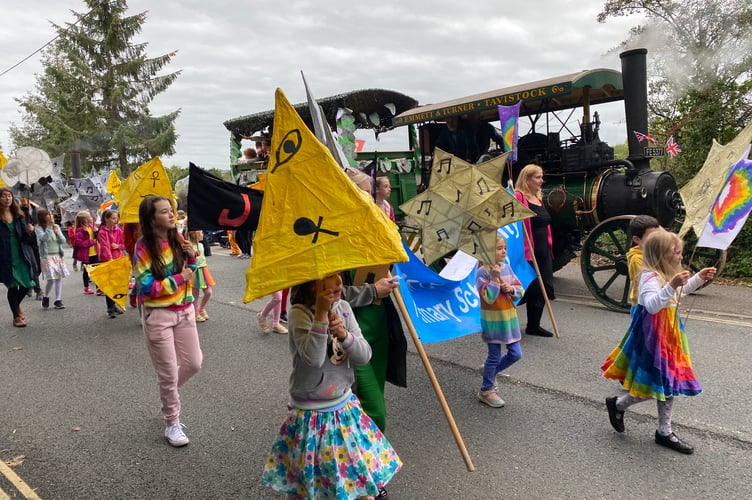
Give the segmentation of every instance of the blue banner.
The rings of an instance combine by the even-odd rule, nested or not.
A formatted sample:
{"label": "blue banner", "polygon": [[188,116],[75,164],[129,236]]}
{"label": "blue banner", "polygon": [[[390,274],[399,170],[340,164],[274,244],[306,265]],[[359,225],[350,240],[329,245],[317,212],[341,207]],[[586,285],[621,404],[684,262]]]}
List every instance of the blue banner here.
{"label": "blue banner", "polygon": [[409,316],[422,343],[438,342],[480,332],[480,299],[475,284],[476,272],[475,267],[465,279],[456,281],[443,278],[427,267],[403,243],[409,258],[409,262],[394,264],[394,274],[400,276],[399,286]]}
{"label": "blue banner", "polygon": [[[525,252],[523,228],[523,222],[519,221],[514,223],[506,225],[498,230],[498,234],[504,236],[507,242],[507,263],[511,268],[518,278],[524,290],[538,277],[534,269],[525,258]],[[516,302],[517,303],[521,300],[521,296]]]}

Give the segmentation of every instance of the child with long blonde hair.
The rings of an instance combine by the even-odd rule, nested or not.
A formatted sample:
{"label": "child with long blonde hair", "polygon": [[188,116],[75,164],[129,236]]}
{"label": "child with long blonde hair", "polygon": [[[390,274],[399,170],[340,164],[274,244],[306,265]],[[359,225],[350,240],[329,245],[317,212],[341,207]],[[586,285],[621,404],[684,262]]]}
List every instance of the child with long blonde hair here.
{"label": "child with long blonde hair", "polygon": [[[187,235],[193,247],[197,260],[197,268],[193,280],[193,288],[194,306],[196,313],[196,322],[204,322],[210,318],[205,308],[212,295],[213,286],[215,286],[215,282],[209,270],[202,241],[203,239],[203,231],[198,230],[196,231],[188,231]],[[202,289],[203,291],[203,298],[199,304],[199,296]]]}
{"label": "child with long blonde hair", "polygon": [[658,418],[658,428],[655,433],[655,443],[681,453],[692,454],[695,448],[676,437],[672,429],[672,407],[674,395],[696,396],[703,391],[693,371],[685,330],[678,313],[678,303],[680,296],[692,293],[715,276],[716,267],[704,268],[692,276],[690,271],[681,269],[683,242],[675,233],[660,230],[652,232],[642,240],[643,254],[643,266],[638,289],[638,303],[632,311],[632,319],[627,336],[611,353],[601,367],[604,377],[619,380],[629,393],[605,399],[611,426],[618,432],[624,432],[624,413],[629,406],[650,399],[657,400]]}

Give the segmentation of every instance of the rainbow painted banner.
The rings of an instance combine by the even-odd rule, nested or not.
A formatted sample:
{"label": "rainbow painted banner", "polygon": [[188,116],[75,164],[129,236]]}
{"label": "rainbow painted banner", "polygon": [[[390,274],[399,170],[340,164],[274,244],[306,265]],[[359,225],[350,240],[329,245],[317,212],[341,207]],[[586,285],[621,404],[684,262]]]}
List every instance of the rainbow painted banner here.
{"label": "rainbow painted banner", "polygon": [[518,127],[520,107],[522,101],[519,101],[515,104],[510,106],[498,105],[498,109],[505,151],[511,151],[510,160],[513,162],[517,160]]}
{"label": "rainbow painted banner", "polygon": [[729,171],[728,177],[711,208],[709,216],[698,240],[697,246],[724,250],[728,248],[741,230],[752,208],[752,161],[746,158],[749,153],[748,149],[743,158],[733,165]]}

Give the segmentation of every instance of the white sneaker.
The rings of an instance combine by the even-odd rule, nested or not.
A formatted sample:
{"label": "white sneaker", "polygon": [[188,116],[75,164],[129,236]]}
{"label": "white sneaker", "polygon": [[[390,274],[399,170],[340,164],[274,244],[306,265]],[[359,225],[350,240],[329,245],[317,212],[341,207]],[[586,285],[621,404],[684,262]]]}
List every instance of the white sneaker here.
{"label": "white sneaker", "polygon": [[189,440],[185,434],[183,430],[185,424],[179,423],[178,424],[170,425],[166,426],[165,431],[165,437],[171,446],[178,447],[184,446],[188,444]]}

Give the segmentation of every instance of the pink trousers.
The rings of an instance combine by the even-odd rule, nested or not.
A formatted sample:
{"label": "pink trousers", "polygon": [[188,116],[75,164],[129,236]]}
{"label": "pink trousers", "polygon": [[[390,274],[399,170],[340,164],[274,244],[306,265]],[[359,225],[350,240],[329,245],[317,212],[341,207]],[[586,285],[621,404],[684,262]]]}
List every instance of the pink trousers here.
{"label": "pink trousers", "polygon": [[194,307],[190,307],[177,311],[164,308],[152,308],[144,307],[142,325],[150,356],[157,375],[163,414],[166,425],[173,425],[179,423],[181,406],[178,390],[183,384],[201,369],[202,356],[196,324]]}

